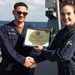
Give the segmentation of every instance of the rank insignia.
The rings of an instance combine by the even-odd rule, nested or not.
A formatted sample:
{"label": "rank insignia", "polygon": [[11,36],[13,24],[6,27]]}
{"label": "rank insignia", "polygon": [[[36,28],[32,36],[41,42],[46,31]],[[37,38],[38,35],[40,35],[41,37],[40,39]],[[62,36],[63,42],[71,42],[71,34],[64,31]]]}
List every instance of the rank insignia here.
{"label": "rank insignia", "polygon": [[72,45],[72,40],[69,40],[67,43],[68,45]]}

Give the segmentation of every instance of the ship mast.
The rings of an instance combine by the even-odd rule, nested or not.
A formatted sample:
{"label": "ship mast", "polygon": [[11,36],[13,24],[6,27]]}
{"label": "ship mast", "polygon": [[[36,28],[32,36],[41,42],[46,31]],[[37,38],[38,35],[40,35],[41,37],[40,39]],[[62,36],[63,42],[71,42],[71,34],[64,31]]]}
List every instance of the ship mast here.
{"label": "ship mast", "polygon": [[60,15],[60,9],[59,0],[56,0],[56,10],[57,20],[58,30],[62,29],[61,28],[61,24]]}

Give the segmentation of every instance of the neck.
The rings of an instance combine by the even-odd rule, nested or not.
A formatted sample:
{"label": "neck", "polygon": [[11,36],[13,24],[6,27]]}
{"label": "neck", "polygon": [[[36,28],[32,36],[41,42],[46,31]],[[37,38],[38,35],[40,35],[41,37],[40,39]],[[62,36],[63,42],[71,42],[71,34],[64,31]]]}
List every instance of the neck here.
{"label": "neck", "polygon": [[67,26],[68,29],[72,28],[70,27],[72,26]]}
{"label": "neck", "polygon": [[67,25],[68,29],[70,29],[74,24],[74,23],[70,25]]}
{"label": "neck", "polygon": [[20,28],[24,26],[24,22],[19,23],[19,22],[14,21],[15,26]]}

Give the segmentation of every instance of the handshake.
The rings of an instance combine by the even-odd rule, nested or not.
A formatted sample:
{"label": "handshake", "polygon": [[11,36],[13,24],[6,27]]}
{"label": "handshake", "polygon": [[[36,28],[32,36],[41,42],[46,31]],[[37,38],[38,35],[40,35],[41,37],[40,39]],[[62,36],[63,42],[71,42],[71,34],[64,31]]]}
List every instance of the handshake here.
{"label": "handshake", "polygon": [[[25,61],[23,65],[28,68],[32,68],[36,67],[37,63],[36,65],[34,58],[30,56],[29,56],[25,58]],[[43,51],[43,47],[41,46],[35,46],[34,49],[36,52],[41,52],[42,49]]]}

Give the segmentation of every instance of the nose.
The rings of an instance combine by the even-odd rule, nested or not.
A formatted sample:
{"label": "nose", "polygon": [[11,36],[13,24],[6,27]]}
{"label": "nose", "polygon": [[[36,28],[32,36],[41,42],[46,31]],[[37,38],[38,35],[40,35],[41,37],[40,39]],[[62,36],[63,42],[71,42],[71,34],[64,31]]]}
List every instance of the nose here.
{"label": "nose", "polygon": [[22,14],[24,13],[20,14],[20,16],[25,16]]}
{"label": "nose", "polygon": [[68,18],[68,15],[66,14],[65,13],[64,18]]}

